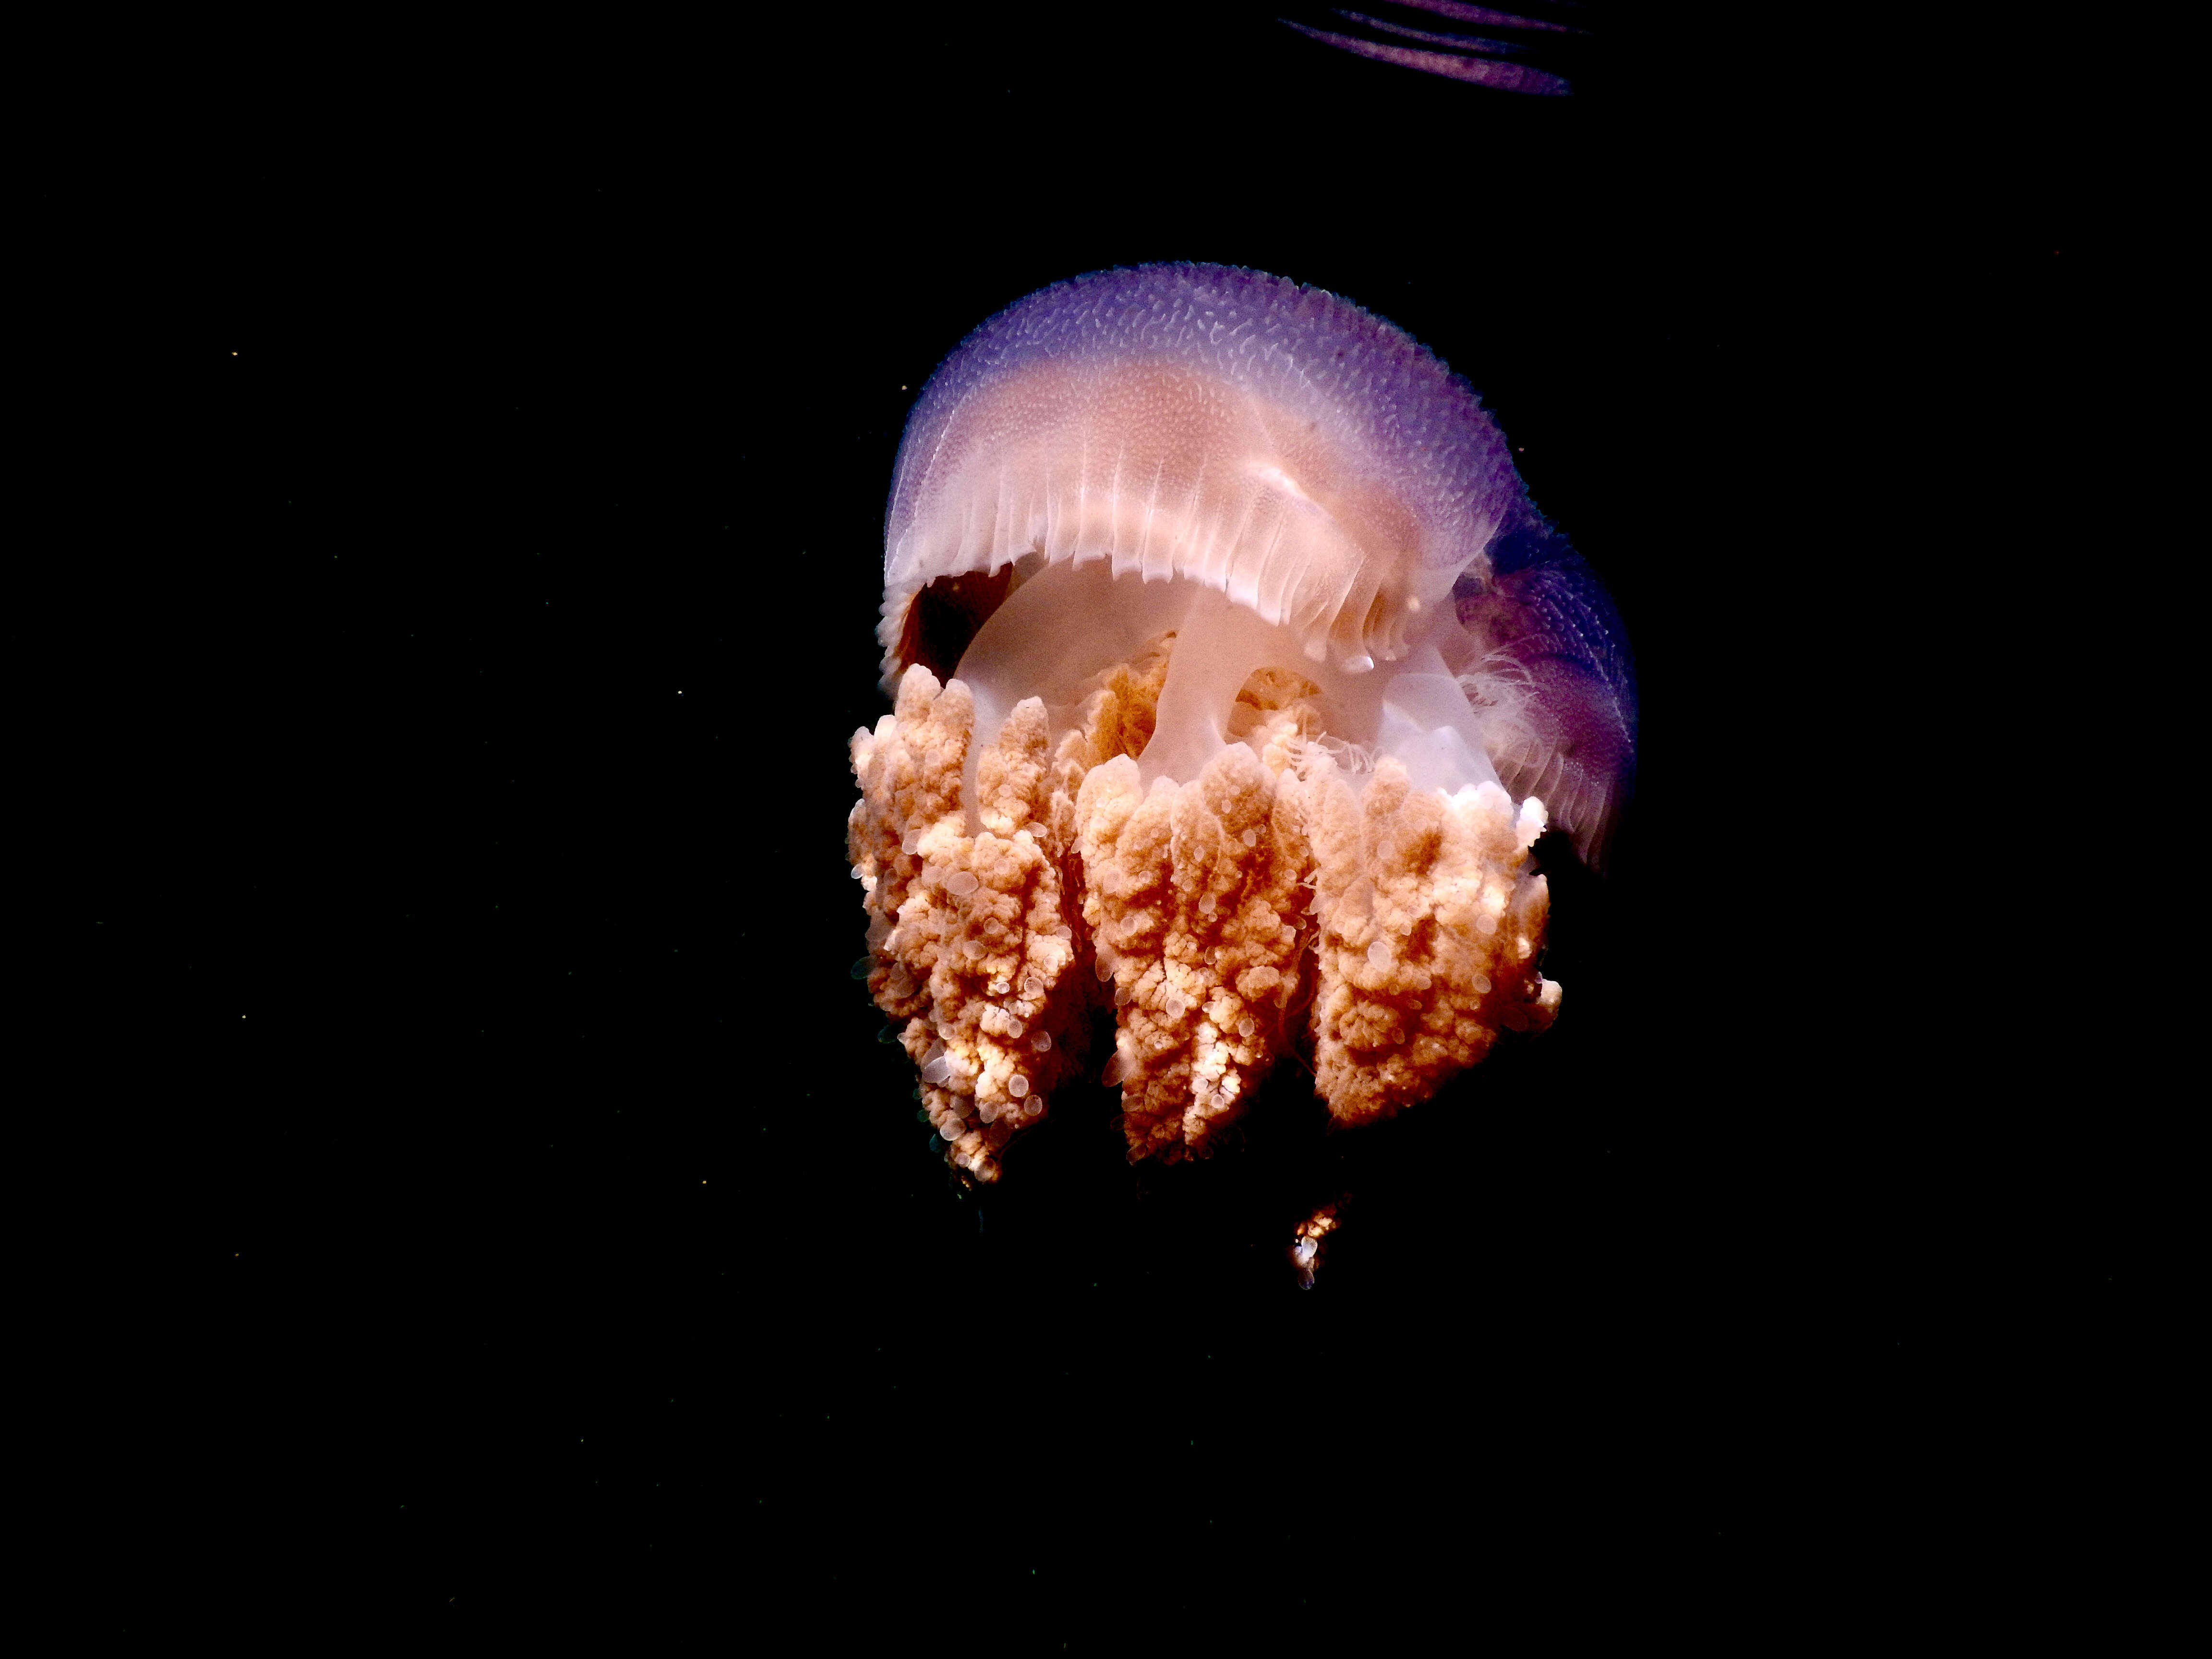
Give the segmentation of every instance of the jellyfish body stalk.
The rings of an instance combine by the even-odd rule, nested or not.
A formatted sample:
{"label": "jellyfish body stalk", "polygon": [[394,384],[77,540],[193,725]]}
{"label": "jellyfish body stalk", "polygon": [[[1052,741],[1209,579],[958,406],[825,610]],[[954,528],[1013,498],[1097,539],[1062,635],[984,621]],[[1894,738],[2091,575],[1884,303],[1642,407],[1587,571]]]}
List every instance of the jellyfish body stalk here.
{"label": "jellyfish body stalk", "polygon": [[1148,786],[1162,777],[1184,781],[1198,778],[1205,765],[1226,745],[1225,724],[1241,689],[1256,671],[1273,665],[1280,646],[1281,630],[1249,609],[1237,605],[1213,589],[1194,586],[1181,620],[1157,709],[1156,732],[1139,758],[1140,775]]}
{"label": "jellyfish body stalk", "polygon": [[1039,696],[1061,724],[1101,671],[1133,659],[1160,637],[1172,640],[1167,677],[1157,705],[1155,732],[1138,759],[1143,781],[1193,780],[1228,743],[1227,723],[1241,691],[1258,671],[1277,667],[1314,684],[1332,734],[1346,742],[1398,755],[1420,786],[1452,793],[1498,778],[1486,752],[1483,728],[1462,684],[1425,632],[1382,674],[1364,654],[1349,665],[1314,660],[1297,634],[1215,589],[1188,580],[1149,583],[1133,574],[1116,579],[1103,562],[1049,567],[1019,586],[985,624],[960,660],[956,675],[975,698],[975,717],[963,778],[970,833],[976,833],[977,765],[1018,701]]}

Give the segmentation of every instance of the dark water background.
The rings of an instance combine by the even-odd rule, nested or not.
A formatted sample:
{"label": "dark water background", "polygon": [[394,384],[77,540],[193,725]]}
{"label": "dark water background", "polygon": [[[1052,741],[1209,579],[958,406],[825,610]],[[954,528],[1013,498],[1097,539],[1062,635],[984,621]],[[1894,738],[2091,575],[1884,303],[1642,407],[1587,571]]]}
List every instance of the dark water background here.
{"label": "dark water background", "polygon": [[[173,722],[195,761],[181,812],[210,838],[155,985],[184,988],[191,1090],[163,1145],[195,1170],[190,1212],[155,1273],[206,1401],[155,1429],[167,1468],[125,1534],[214,1533],[224,1565],[131,1613],[347,1630],[570,1631],[809,1648],[936,1636],[1041,1651],[1350,1632],[1379,1651],[1628,1616],[1656,1627],[1809,1626],[1961,1582],[2008,1594],[1988,1521],[2101,1488],[2103,1394],[2024,1470],[2020,1388],[2132,1319],[2117,1135],[2047,1145],[2039,1097],[1990,1075],[1953,982],[1981,962],[1966,847],[1900,769],[1886,691],[1942,657],[1897,574],[1960,556],[1965,478],[2013,325],[2067,311],[2089,201],[2064,131],[1984,76],[1978,140],[1887,74],[1857,82],[1802,45],[1617,19],[1577,99],[1512,100],[1330,54],[1243,8],[1186,15],[921,10],[892,25],[836,14],[681,32],[318,43],[295,78],[214,77],[188,256],[211,280],[189,402],[209,446],[208,645]],[[1565,1012],[1401,1122],[1333,1139],[1296,1086],[1264,1097],[1240,1146],[1202,1166],[1130,1170],[1101,1097],[1037,1133],[981,1200],[951,1189],[860,986],[862,917],[842,852],[848,733],[873,719],[882,506],[906,409],[933,365],[989,313],[1053,280],[1119,262],[1243,263],[1334,289],[1400,323],[1471,379],[1510,438],[1534,495],[1613,587],[1641,664],[1641,782],[1607,879],[1559,876],[1552,957]],[[1347,1192],[1349,1224],[1307,1294],[1282,1258],[1297,1217]]]}

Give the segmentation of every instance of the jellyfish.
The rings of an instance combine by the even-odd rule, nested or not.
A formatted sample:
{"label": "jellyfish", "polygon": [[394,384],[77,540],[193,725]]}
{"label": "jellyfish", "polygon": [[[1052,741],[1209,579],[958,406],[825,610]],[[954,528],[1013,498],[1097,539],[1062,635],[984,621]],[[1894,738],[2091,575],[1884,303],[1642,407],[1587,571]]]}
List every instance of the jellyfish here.
{"label": "jellyfish", "polygon": [[[1334,1124],[1359,1126],[1418,1105],[1506,1034],[1549,1027],[1563,993],[1541,970],[1550,893],[1531,850],[1549,827],[1597,865],[1633,774],[1634,675],[1619,616],[1588,566],[1528,501],[1501,434],[1468,384],[1395,325],[1333,294],[1245,268],[1177,263],[1101,270],[1032,294],[978,327],[923,387],[898,452],[887,516],[879,640],[892,711],[849,740],[859,797],[848,818],[848,854],[866,914],[868,989],[918,1069],[921,1103],[956,1170],[994,1182],[1008,1144],[1073,1085],[1117,1086],[1127,1158],[1169,1161],[1210,1153],[1285,1053],[1309,1068]],[[1111,1009],[1110,1053],[1091,1039]]]}
{"label": "jellyfish", "polygon": [[[1555,18],[1529,15],[1530,7],[1507,11],[1456,0],[1395,0],[1396,6],[1481,30],[1480,34],[1417,27],[1359,12],[1330,7],[1324,28],[1286,16],[1279,21],[1319,44],[1370,59],[1502,93],[1559,97],[1573,91],[1570,76],[1557,72],[1578,57],[1577,49],[1587,45],[1587,30]],[[1571,0],[1557,0],[1548,9],[1578,15]]]}

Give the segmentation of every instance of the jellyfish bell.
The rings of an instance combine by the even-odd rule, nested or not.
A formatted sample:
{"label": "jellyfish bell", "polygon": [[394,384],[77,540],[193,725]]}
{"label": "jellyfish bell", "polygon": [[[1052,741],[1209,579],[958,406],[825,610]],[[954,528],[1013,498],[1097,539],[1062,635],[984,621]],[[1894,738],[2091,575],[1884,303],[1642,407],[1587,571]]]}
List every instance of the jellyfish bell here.
{"label": "jellyfish bell", "polygon": [[1589,57],[1589,31],[1578,24],[1575,0],[1551,0],[1551,4],[1516,5],[1510,10],[1468,3],[1466,0],[1395,0],[1401,9],[1432,14],[1422,27],[1336,8],[1310,8],[1316,22],[1286,15],[1277,21],[1321,46],[1386,64],[1455,81],[1488,92],[1559,98],[1573,93],[1573,79]]}
{"label": "jellyfish bell", "polygon": [[1205,1152],[1287,1046],[1309,1047],[1319,1090],[1340,1122],[1390,1115],[1482,1055],[1498,1030],[1548,1024],[1560,993],[1539,970],[1548,891],[1528,848],[1554,818],[1594,858],[1633,763],[1633,683],[1617,616],[1587,568],[1528,502],[1503,438],[1465,382],[1395,326],[1333,295],[1240,268],[1180,264],[1103,271],[1033,294],[982,325],[924,387],[902,443],[888,514],[880,642],[895,713],[852,741],[861,796],[848,828],[870,915],[871,986],[922,1069],[925,1102],[959,1166],[990,1180],[1003,1146],[1087,1060],[1083,1029],[1091,1008],[1110,1002],[1118,1029],[1103,1079],[1120,1086],[1130,1158]]}
{"label": "jellyfish bell", "polygon": [[1208,648],[1177,653],[1160,698],[1159,727],[1139,762],[1145,778],[1192,775],[1220,744],[1239,690],[1263,667],[1307,679],[1327,705],[1335,739],[1400,757],[1420,787],[1451,790],[1501,778],[1490,751],[1503,750],[1516,797],[1548,781],[1553,818],[1588,851],[1601,842],[1633,756],[1633,681],[1618,617],[1585,565],[1528,504],[1503,438],[1468,385],[1401,330],[1343,300],[1261,273],[1214,265],[1163,265],[1097,273],[1034,294],[978,328],[923,389],[902,444],[887,520],[883,641],[886,691],[916,659],[931,592],[960,593],[977,621],[951,669],[975,696],[979,747],[1024,696],[1065,707],[1099,672],[1167,631]]}

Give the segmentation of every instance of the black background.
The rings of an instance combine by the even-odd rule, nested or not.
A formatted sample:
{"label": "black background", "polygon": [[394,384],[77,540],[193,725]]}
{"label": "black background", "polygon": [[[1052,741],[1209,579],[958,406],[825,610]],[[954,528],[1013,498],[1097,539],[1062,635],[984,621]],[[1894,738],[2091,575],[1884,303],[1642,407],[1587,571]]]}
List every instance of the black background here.
{"label": "black background", "polygon": [[[1984,139],[1960,143],[1887,72],[1835,78],[1783,43],[1679,20],[1606,19],[1576,99],[1507,98],[1328,52],[1246,8],[1181,16],[934,9],[890,23],[842,13],[684,32],[303,43],[291,75],[216,74],[196,116],[176,257],[204,279],[179,406],[216,556],[194,567],[198,648],[136,726],[174,767],[178,847],[163,921],[102,922],[101,961],[180,1013],[184,1094],[155,1146],[189,1180],[184,1223],[143,1271],[166,1322],[147,1497],[118,1527],[146,1547],[179,1530],[219,1545],[190,1595],[222,1618],[354,1627],[582,1630],[831,1644],[941,1634],[1054,1652],[1278,1629],[1401,1649],[1439,1615],[1457,1640],[1510,1620],[1747,1620],[1956,1586],[1998,1513],[2099,1478],[2099,1453],[2014,1459],[2021,1356],[2100,1343],[2130,1317],[2107,1143],[2072,1148],[2065,1203],[2039,1204],[2011,1097],[1978,1070],[1945,972],[1972,953],[1960,842],[1905,797],[1884,687],[1937,672],[1897,573],[1955,550],[1960,477],[2012,322],[2067,307],[2081,198],[2061,121],[1981,83]],[[1294,1083],[1271,1091],[1223,1157],[1164,1171],[1125,1164],[1105,1096],[1059,1110],[981,1198],[951,1188],[860,986],[861,915],[843,854],[849,733],[873,719],[882,506],[906,409],[933,366],[988,314],[1050,281],[1110,264],[1188,258],[1249,264],[1338,291],[1405,326],[1472,380],[1513,442],[1532,493],[1612,586],[1640,659],[1641,783],[1606,878],[1558,874],[1551,959],[1565,1012],[1400,1122],[1338,1138]],[[1348,1225],[1304,1294],[1283,1257],[1297,1218],[1346,1194]]]}

